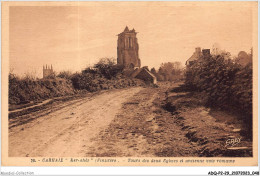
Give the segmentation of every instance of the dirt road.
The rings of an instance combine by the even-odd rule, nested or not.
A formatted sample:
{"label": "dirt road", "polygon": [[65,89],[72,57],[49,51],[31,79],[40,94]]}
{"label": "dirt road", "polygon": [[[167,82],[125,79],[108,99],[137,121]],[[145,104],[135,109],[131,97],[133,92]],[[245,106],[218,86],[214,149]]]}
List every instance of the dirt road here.
{"label": "dirt road", "polygon": [[[138,92],[144,88],[138,87],[139,88],[134,88],[110,91],[95,96],[90,98],[88,97],[75,102],[73,104],[49,113],[33,120],[28,123],[22,124],[9,129],[9,156],[14,157],[22,157],[26,156],[35,157],[44,157],[51,156],[55,157],[62,156],[64,157],[69,156],[86,156],[94,142],[92,139],[98,135],[100,131],[105,129],[115,117],[120,109],[122,104]],[[37,115],[42,112],[38,112]]]}
{"label": "dirt road", "polygon": [[109,125],[107,129],[101,131],[96,140],[96,145],[91,147],[90,152],[86,155],[91,156],[103,157],[107,156],[111,157],[115,156],[124,157],[131,157],[129,156],[137,157],[180,156],[196,156],[197,154],[192,143],[191,144],[185,134],[186,134],[177,123],[176,124],[172,114],[164,109],[162,104],[166,96],[165,92],[171,85],[162,85],[158,88],[146,88],[141,90],[133,96],[123,103],[122,107],[115,118]]}
{"label": "dirt road", "polygon": [[[196,102],[200,100],[190,96],[184,92],[172,92],[171,89],[179,85],[166,83],[159,86],[159,88],[148,87],[144,88],[140,87],[122,89],[110,90],[97,93],[93,93],[88,96],[55,104],[53,103],[41,110],[13,118],[9,119],[9,156],[14,157],[87,157],[93,156],[100,157],[143,157],[210,156],[252,156],[251,147],[252,142],[243,137],[237,129],[242,128],[232,123],[237,121],[233,115],[229,115],[224,112],[212,111]],[[227,150],[226,141],[234,138],[238,138],[242,140],[236,146],[244,148],[243,151],[233,151]],[[229,121],[220,120],[219,115],[223,119],[232,119]]]}

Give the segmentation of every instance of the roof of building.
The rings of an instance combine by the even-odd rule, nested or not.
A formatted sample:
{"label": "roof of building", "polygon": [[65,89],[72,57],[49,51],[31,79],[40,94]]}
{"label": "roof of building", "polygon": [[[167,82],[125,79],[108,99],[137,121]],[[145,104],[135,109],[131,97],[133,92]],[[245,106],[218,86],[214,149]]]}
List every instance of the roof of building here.
{"label": "roof of building", "polygon": [[186,62],[194,61],[199,59],[199,55],[197,53],[193,53],[193,54]]}
{"label": "roof of building", "polygon": [[124,31],[117,35],[119,35],[125,33],[137,33],[134,28],[131,30],[130,31],[127,25],[124,30]]}
{"label": "roof of building", "polygon": [[124,30],[124,32],[129,32],[128,26],[126,26]]}
{"label": "roof of building", "polygon": [[[186,64],[192,61],[195,61],[199,59],[202,54],[201,50],[200,47],[196,47],[198,48],[195,48],[195,51],[192,55],[186,62]],[[202,51],[208,51],[208,49],[203,49]]]}
{"label": "roof of building", "polygon": [[156,76],[152,74],[149,70],[145,69],[143,69],[143,71],[147,72],[149,75],[155,79],[156,79]]}
{"label": "roof of building", "polygon": [[142,70],[142,68],[138,68],[136,69],[135,69],[131,75],[132,78],[133,76],[133,78],[137,76]]}
{"label": "roof of building", "polygon": [[135,78],[141,71],[145,71],[146,72],[152,77],[155,79],[156,79],[156,76],[154,75],[148,70],[144,67],[141,68],[133,70],[135,71],[131,74],[131,77]]}

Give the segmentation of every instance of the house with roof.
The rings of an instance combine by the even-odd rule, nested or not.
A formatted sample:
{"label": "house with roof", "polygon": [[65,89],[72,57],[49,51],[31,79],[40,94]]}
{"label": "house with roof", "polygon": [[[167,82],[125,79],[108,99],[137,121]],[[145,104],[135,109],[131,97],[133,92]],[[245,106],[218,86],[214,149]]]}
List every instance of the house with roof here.
{"label": "house with roof", "polygon": [[193,64],[203,56],[209,56],[210,54],[210,49],[202,49],[202,51],[200,47],[196,47],[195,50],[195,51],[190,58],[186,61],[185,65],[187,66],[191,66]]}

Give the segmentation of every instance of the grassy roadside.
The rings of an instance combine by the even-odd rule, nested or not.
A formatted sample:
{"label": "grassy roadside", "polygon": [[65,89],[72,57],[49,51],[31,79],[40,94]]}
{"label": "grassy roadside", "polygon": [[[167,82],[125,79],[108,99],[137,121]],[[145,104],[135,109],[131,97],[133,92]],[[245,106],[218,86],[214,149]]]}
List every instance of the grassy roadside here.
{"label": "grassy roadside", "polygon": [[[247,157],[252,156],[252,143],[251,136],[252,130],[247,127],[244,123],[242,117],[236,114],[231,111],[227,112],[220,109],[215,109],[204,106],[203,101],[203,97],[201,94],[192,92],[185,89],[181,83],[177,87],[171,88],[166,92],[166,97],[164,105],[165,109],[173,114],[175,119],[175,123],[182,127],[182,129],[186,131],[186,136],[191,143],[196,143],[198,147],[197,146],[197,151],[199,156],[210,156],[214,157],[218,156]],[[239,143],[232,145],[227,142],[232,139],[240,139]]]}

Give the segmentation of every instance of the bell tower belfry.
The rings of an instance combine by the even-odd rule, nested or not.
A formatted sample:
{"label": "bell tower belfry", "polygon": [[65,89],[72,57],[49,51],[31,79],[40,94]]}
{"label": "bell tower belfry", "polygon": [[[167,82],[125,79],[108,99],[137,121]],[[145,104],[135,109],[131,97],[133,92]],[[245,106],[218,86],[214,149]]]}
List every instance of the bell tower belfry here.
{"label": "bell tower belfry", "polygon": [[126,27],[125,29],[122,33],[118,34],[117,49],[117,64],[120,65],[124,66],[126,68],[140,68],[141,64],[138,51],[139,51],[139,47],[138,42],[136,36],[137,33],[134,29],[130,30],[129,30],[127,26]]}

